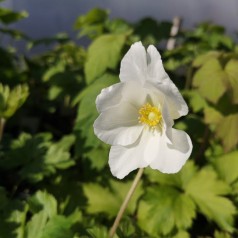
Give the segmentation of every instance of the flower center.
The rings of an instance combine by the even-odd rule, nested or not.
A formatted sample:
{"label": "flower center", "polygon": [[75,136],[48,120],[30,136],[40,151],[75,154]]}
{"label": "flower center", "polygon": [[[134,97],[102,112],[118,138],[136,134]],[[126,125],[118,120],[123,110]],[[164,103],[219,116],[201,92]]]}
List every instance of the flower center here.
{"label": "flower center", "polygon": [[146,104],[142,106],[139,110],[139,115],[140,115],[138,119],[140,123],[146,124],[150,127],[154,129],[157,127],[155,126],[159,126],[159,129],[162,130],[162,114],[159,108],[151,106],[151,104],[147,103]]}

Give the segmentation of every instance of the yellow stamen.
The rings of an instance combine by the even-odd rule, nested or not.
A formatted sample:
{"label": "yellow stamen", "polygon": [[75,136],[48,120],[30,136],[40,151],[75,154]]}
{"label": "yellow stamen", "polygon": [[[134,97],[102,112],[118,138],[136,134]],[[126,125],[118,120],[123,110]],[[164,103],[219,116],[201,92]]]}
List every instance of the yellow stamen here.
{"label": "yellow stamen", "polygon": [[158,129],[162,130],[162,122],[163,122],[162,118],[162,114],[159,108],[158,107],[154,107],[152,106],[148,103],[145,104],[139,109],[139,113],[140,115],[138,119],[139,119],[139,122],[148,125],[150,128],[155,129],[158,125]]}

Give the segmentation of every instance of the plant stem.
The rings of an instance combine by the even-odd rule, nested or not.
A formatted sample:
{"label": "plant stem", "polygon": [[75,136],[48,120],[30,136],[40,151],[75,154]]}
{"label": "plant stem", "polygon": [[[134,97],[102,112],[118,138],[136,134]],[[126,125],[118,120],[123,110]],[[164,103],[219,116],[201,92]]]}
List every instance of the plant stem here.
{"label": "plant stem", "polygon": [[3,134],[5,123],[5,119],[4,118],[0,118],[0,142],[2,139]]}
{"label": "plant stem", "polygon": [[116,218],[112,227],[109,233],[109,238],[113,238],[114,234],[115,234],[118,227],[121,219],[130,200],[139,182],[144,170],[144,168],[140,168],[138,171],[136,176],[122,204]]}

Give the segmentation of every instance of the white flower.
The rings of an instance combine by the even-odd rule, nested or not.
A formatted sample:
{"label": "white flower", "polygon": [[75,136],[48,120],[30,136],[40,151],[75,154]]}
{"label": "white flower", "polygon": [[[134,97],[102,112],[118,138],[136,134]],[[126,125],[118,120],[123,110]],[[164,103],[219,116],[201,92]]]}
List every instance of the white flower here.
{"label": "white flower", "polygon": [[174,120],[188,113],[188,108],[177,88],[170,79],[163,67],[161,57],[159,53],[154,46],[150,45],[146,51],[140,41],[132,45],[130,49],[121,61],[120,78],[120,83],[111,86],[101,91],[96,100],[97,109],[100,114],[94,124],[94,133],[104,142],[112,145],[109,155],[109,164],[112,174],[118,178],[122,179],[129,173],[138,168],[149,166],[164,173],[176,173],[181,169],[190,155],[192,150],[192,145],[190,137],[184,132],[179,130],[173,129]]}

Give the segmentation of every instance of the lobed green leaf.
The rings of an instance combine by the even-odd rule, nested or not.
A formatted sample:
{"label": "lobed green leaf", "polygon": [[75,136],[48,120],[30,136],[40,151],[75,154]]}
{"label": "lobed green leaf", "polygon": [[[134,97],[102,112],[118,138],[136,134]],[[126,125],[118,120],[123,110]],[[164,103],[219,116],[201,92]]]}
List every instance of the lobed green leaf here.
{"label": "lobed green leaf", "polygon": [[95,79],[102,75],[108,69],[115,69],[118,64],[121,57],[121,54],[122,48],[125,44],[126,36],[125,34],[105,34],[105,35],[98,37],[90,46],[88,50],[87,61],[86,59],[85,68],[85,72],[86,80],[87,84],[88,84],[92,83]]}
{"label": "lobed green leaf", "polygon": [[215,104],[222,96],[225,93],[226,89],[225,82],[227,77],[225,73],[222,68],[222,67],[217,59],[212,59],[207,62],[195,73],[193,81],[193,86],[197,88],[202,97],[206,98],[209,101]]}

